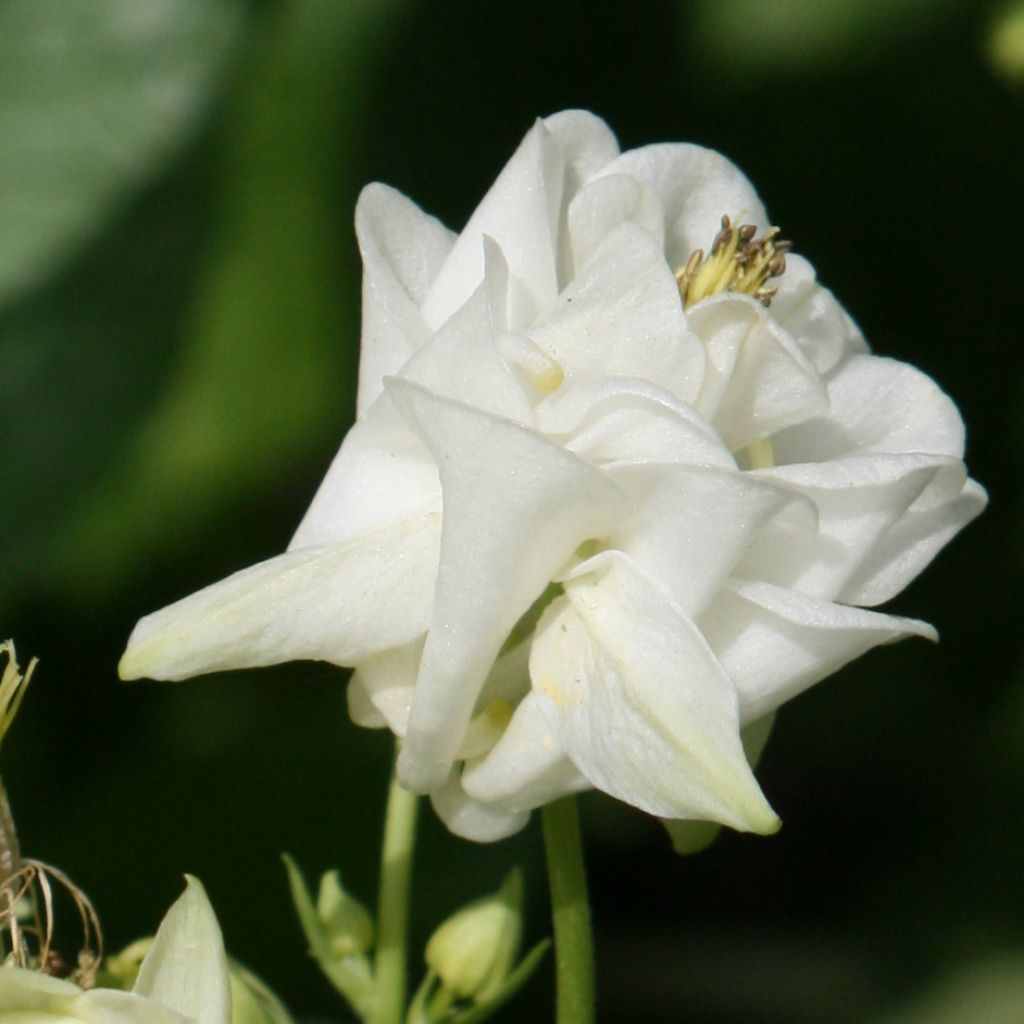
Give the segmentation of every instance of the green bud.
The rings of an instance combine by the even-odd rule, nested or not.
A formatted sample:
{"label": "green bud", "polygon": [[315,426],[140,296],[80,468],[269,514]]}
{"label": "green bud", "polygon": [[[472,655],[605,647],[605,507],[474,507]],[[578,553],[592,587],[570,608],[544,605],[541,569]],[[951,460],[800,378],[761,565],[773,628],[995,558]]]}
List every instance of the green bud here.
{"label": "green bud", "polygon": [[478,1004],[487,1002],[498,991],[514,965],[518,955],[522,934],[523,881],[521,872],[517,868],[508,875],[497,892],[468,904],[445,921],[435,932],[428,942],[425,955],[428,967],[438,976],[443,987],[462,999],[470,999]]}
{"label": "green bud", "polygon": [[332,951],[339,958],[363,954],[371,948],[373,943],[373,921],[365,906],[345,891],[341,885],[338,872],[333,870],[322,875],[317,900],[316,909]]}

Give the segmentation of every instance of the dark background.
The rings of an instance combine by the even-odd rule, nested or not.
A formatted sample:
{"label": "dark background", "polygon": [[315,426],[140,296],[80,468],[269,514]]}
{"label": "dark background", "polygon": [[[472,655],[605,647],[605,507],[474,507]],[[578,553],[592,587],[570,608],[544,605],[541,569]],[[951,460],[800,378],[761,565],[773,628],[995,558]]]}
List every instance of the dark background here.
{"label": "dark background", "polygon": [[[858,321],[877,352],[918,364],[955,397],[969,426],[968,466],[991,493],[991,506],[893,606],[937,625],[943,639],[877,650],[784,709],[758,774],[786,827],[772,839],[727,835],[697,858],[675,858],[658,824],[603,797],[583,802],[598,943],[602,1021],[768,1024],[1024,1019],[1024,692],[1021,687],[1021,248],[1024,91],[992,63],[986,41],[998,8],[964,2],[441,3],[314,0],[8,0],[0,13],[0,409],[3,634],[42,663],[1,763],[26,852],[65,869],[96,901],[112,949],[154,928],[189,870],[205,881],[232,952],[268,980],[301,1018],[348,1019],[308,957],[288,902],[279,853],[288,849],[312,877],[336,865],[351,890],[372,902],[390,739],[347,722],[343,671],[307,663],[172,686],[117,683],[115,662],[138,616],[285,546],[353,414],[360,274],[350,218],[359,187],[375,178],[396,186],[458,228],[536,116],[579,105],[605,117],[626,149],[654,141],[692,140],[724,151],[752,177],[771,214]],[[417,869],[416,939],[462,902],[494,887],[515,862],[527,869],[530,942],[548,932],[539,827],[491,848],[452,839],[425,808]],[[548,1020],[552,982],[549,964],[498,1020]]]}

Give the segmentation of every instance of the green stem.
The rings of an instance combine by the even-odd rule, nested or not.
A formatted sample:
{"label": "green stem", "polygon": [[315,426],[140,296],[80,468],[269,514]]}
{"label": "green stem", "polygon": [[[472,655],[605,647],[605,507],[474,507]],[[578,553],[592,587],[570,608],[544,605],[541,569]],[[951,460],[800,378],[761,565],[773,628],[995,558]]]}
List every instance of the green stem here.
{"label": "green stem", "polygon": [[567,797],[543,807],[542,815],[544,838],[551,897],[555,944],[557,999],[557,1024],[593,1024],[595,1017],[594,965],[591,920],[577,807],[575,797]]}
{"label": "green stem", "polygon": [[[388,795],[382,853],[377,925],[377,936],[374,979],[376,998],[370,1024],[402,1024],[405,1008],[407,977],[407,939],[409,915],[409,897],[418,802],[418,796],[400,787],[393,769]],[[399,746],[396,741],[396,760]]]}

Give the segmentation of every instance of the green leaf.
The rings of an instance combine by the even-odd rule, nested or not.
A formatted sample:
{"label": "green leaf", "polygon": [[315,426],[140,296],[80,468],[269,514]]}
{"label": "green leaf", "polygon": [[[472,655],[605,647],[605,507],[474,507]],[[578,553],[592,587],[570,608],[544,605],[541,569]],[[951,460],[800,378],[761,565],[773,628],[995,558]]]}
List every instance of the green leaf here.
{"label": "green leaf", "polygon": [[6,0],[0,7],[0,226],[0,307],[20,290],[38,283],[97,227],[125,195],[151,174],[193,129],[237,29],[242,6],[239,0]]}
{"label": "green leaf", "polygon": [[90,592],[115,586],[139,565],[139,552],[151,555],[170,545],[180,547],[182,533],[202,529],[234,498],[289,470],[317,440],[339,433],[351,404],[359,322],[354,306],[359,272],[342,279],[340,254],[354,249],[349,228],[348,201],[337,211],[338,198],[357,185],[345,178],[358,114],[366,97],[364,83],[375,48],[373,37],[397,4],[367,0],[289,0],[270,9],[245,64],[247,72],[228,110],[217,235],[186,317],[182,348],[164,383],[164,391],[114,471],[100,484],[69,531],[63,560],[69,580],[87,579]]}
{"label": "green leaf", "polygon": [[829,4],[812,0],[776,0],[768,5],[760,0],[700,0],[694,7],[680,5],[686,19],[691,20],[696,46],[705,63],[714,66],[717,84],[740,84],[783,72],[790,73],[826,64],[833,69],[837,60],[852,60],[881,53],[954,9],[961,0],[903,0],[899,4],[886,0],[830,0]]}
{"label": "green leaf", "polygon": [[1009,952],[960,968],[939,982],[922,998],[893,1013],[884,1015],[873,1024],[967,1024],[972,1021],[987,1024],[1017,1024],[1024,1019],[1024,956],[1019,952]]}

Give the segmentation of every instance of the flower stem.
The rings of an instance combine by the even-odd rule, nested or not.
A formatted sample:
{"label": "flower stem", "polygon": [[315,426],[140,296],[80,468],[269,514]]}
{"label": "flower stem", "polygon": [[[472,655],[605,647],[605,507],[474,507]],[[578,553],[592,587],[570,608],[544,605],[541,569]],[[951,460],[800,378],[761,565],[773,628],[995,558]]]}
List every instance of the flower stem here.
{"label": "flower stem", "polygon": [[566,797],[544,807],[542,811],[544,839],[551,897],[556,956],[557,1024],[593,1024],[595,1012],[594,964],[591,920],[576,797]]}
{"label": "flower stem", "polygon": [[[407,938],[409,915],[409,896],[419,796],[401,788],[393,768],[388,794],[382,852],[377,924],[377,936],[374,977],[376,998],[371,1019],[372,1024],[402,1024],[405,1008],[407,977]],[[398,746],[396,741],[396,762]]]}

